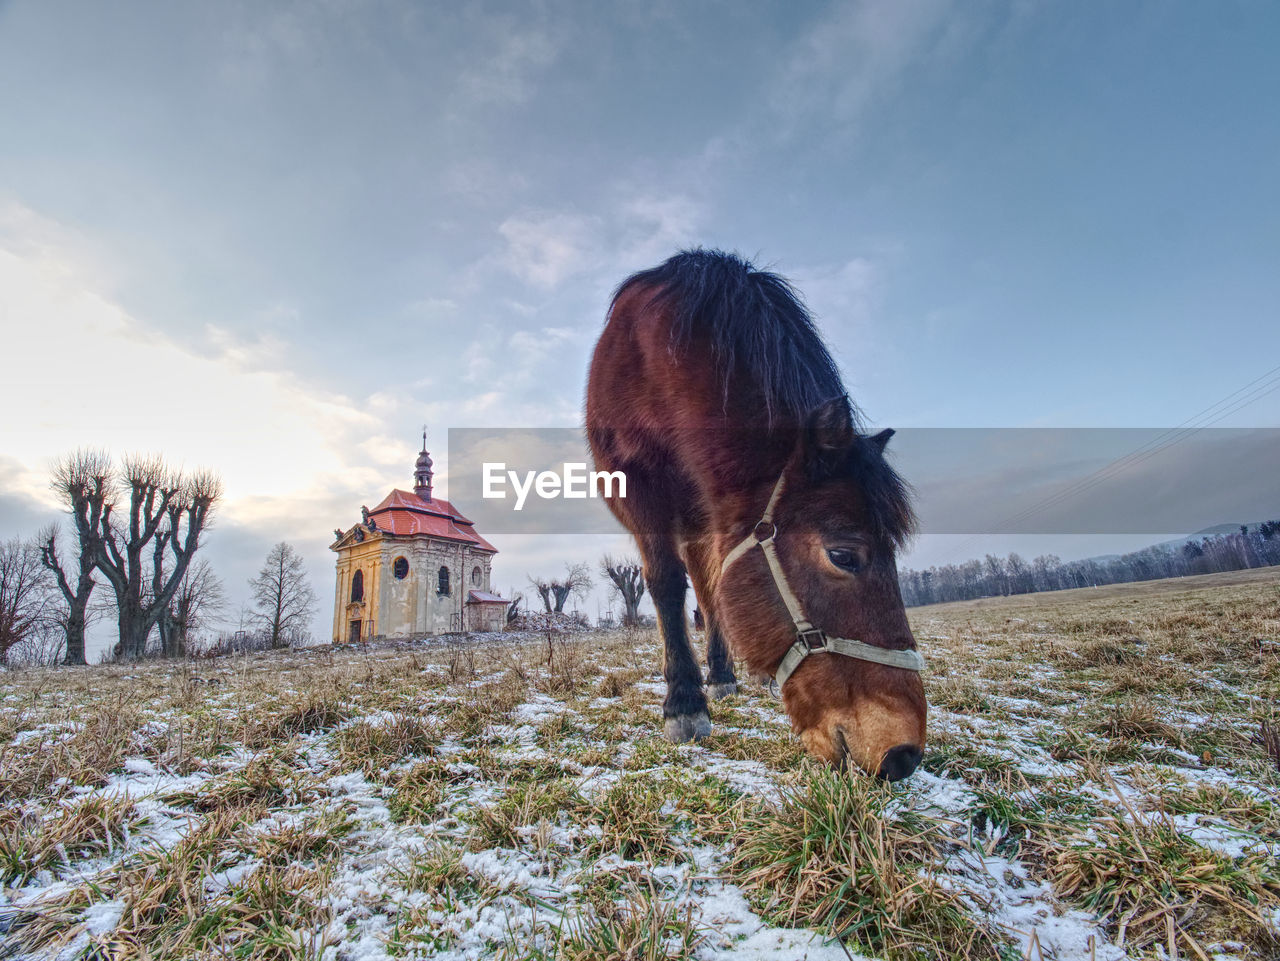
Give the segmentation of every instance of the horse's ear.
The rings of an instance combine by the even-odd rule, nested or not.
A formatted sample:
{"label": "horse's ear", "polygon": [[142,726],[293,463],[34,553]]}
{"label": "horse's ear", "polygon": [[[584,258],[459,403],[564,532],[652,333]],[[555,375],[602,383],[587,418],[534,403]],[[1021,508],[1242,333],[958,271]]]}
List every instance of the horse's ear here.
{"label": "horse's ear", "polygon": [[807,417],[805,431],[805,444],[810,474],[816,477],[827,475],[836,469],[853,443],[856,436],[853,424],[852,414],[847,397],[842,396],[831,400],[812,410]]}
{"label": "horse's ear", "polygon": [[895,430],[891,428],[887,428],[868,438],[871,443],[874,444],[882,455],[889,440],[894,436]]}

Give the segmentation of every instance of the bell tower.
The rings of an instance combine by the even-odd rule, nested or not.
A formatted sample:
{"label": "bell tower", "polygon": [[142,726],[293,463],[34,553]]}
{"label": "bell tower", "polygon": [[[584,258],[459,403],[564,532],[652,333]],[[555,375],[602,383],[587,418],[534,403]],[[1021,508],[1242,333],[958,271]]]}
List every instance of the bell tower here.
{"label": "bell tower", "polygon": [[426,448],[426,428],[424,424],[423,433],[423,447],[416,461],[414,476],[415,480],[414,493],[422,500],[428,502],[432,501],[432,492],[433,462]]}

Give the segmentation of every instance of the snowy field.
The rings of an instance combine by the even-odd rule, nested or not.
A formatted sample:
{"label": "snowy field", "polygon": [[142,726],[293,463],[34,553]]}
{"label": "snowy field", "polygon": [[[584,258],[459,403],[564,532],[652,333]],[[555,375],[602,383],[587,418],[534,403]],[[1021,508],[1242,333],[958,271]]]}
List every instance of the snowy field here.
{"label": "snowy field", "polygon": [[662,741],[657,638],[652,633],[499,638],[311,650],[216,660],[0,674],[0,958],[535,959],[971,959],[1280,958],[1280,748],[1275,701],[1280,688],[1280,571],[1267,571],[923,608],[910,614],[929,667],[930,743],[922,769],[899,786],[831,772],[806,760],[777,703],[757,684],[713,706],[714,735],[697,746]]}

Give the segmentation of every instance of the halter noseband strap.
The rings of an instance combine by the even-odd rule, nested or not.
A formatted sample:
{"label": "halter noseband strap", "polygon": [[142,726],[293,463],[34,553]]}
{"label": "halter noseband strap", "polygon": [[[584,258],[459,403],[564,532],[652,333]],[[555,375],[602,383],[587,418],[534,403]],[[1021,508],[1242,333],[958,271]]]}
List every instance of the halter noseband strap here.
{"label": "halter noseband strap", "polygon": [[774,677],[779,691],[805,658],[816,653],[835,653],[888,666],[919,672],[925,668],[924,658],[915,650],[893,650],[875,646],[853,639],[830,637],[807,621],[800,603],[788,583],[774,544],[777,533],[772,517],[784,485],[785,471],[775,485],[763,516],[749,535],[728,553],[722,563],[722,575],[738,559],[757,546],[763,551],[777,589],[795,625],[796,640],[784,655]]}

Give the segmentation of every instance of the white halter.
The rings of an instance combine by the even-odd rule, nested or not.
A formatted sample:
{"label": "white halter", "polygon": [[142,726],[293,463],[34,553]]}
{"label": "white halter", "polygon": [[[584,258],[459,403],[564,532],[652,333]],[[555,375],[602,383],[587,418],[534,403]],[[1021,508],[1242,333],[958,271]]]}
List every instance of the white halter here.
{"label": "white halter", "polygon": [[783,657],[775,675],[778,691],[805,658],[812,654],[825,653],[839,654],[892,667],[920,672],[925,668],[924,659],[917,650],[892,650],[875,646],[853,639],[830,637],[807,621],[799,601],[790,587],[774,546],[777,529],[772,516],[784,485],[785,471],[776,483],[763,516],[749,535],[729,552],[722,563],[722,576],[737,559],[758,545],[762,549],[779,593],[795,625],[797,639]]}

